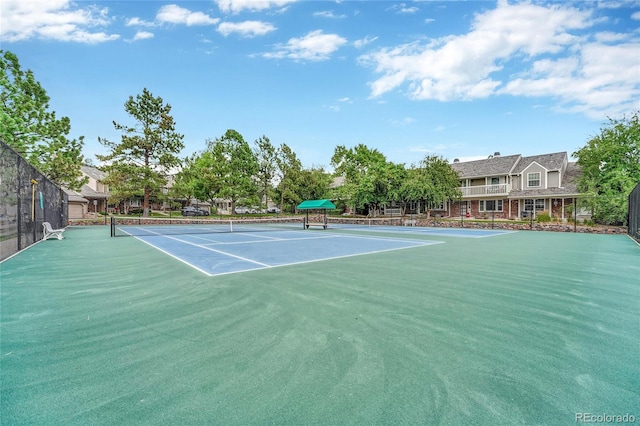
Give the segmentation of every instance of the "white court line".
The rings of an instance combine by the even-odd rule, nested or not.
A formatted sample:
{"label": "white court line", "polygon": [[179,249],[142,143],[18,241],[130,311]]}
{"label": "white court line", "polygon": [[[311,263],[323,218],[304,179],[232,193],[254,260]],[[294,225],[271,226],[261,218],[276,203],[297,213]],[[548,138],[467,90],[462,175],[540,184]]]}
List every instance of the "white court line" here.
{"label": "white court line", "polygon": [[270,267],[270,265],[266,264],[246,258],[232,254],[219,250],[202,245],[179,239],[179,238],[171,236],[165,236],[166,237],[190,245],[191,245],[224,255],[244,261],[266,267]]}
{"label": "white court line", "polygon": [[[154,232],[154,234],[220,254],[258,265],[263,267],[257,269],[263,269],[297,265],[337,259],[394,251],[444,243],[441,241],[423,241],[400,238],[385,237],[381,238],[371,236],[349,235],[333,233],[328,233],[331,235],[320,235],[316,237],[308,237],[297,239],[275,239],[272,241],[261,240],[254,242],[221,243],[224,244],[246,244],[260,242],[285,242],[295,240],[337,238],[353,238],[383,241],[398,241],[412,244],[405,247],[401,247],[388,249],[371,251],[311,260],[274,265],[267,264],[211,248],[204,245],[182,240],[179,238]],[[255,269],[245,269],[214,274],[209,273],[194,265],[134,235],[134,237],[145,243],[195,269],[211,277],[215,276],[246,272]]]}
{"label": "white court line", "polygon": [[252,240],[229,242],[215,242],[205,245],[231,245],[254,244],[276,242],[298,241],[303,240],[317,240],[331,238],[340,237],[336,233],[331,235],[322,236],[314,237],[290,238],[275,238],[271,240]]}
{"label": "white court line", "polygon": [[[150,231],[158,236],[162,236],[171,239],[190,245],[191,245],[210,251],[214,252],[234,258],[251,263],[266,267],[270,267],[270,265],[239,256],[235,255],[198,244],[187,241],[168,235],[164,235],[156,232]],[[156,248],[162,252],[167,253],[166,251],[159,248],[143,240],[140,240],[151,246]],[[201,271],[201,269],[196,267],[185,261],[181,260],[182,262],[191,266]],[[139,240],[138,236],[134,236]]]}
{"label": "white court line", "polygon": [[[199,235],[203,234],[181,234],[181,236],[185,236],[189,235],[192,238],[201,240],[206,241],[210,244],[227,244],[226,242],[214,239],[210,239]],[[264,239],[265,240],[260,240],[256,241],[256,242],[281,240],[281,238],[270,237],[263,235],[254,235],[253,233],[243,232],[242,235],[248,235]],[[221,233],[206,233],[211,236],[216,235]],[[223,234],[230,234],[228,233],[222,233]],[[158,235],[163,235],[162,233]]]}
{"label": "white court line", "polygon": [[155,249],[160,251],[181,262],[197,270],[202,273],[206,274],[208,276],[213,276],[213,275],[206,271],[192,264],[177,256],[173,255],[173,254],[150,243],[136,236],[129,234],[132,236],[142,242],[150,246]]}
{"label": "white court line", "polygon": [[[289,266],[313,263],[330,260],[334,260],[352,257],[374,254],[395,251],[409,249],[424,246],[439,244],[446,244],[442,241],[425,241],[418,245],[380,250],[373,251],[332,257],[315,259],[311,260],[275,265],[269,266],[270,269]],[[259,268],[255,269],[251,269],[232,271],[215,274],[206,274],[212,276],[228,275],[253,271],[267,268]]]}
{"label": "white court line", "polygon": [[383,237],[369,236],[353,234],[346,234],[332,233],[328,231],[325,232],[329,233],[334,236],[339,237],[357,238],[364,239],[368,239],[378,241],[397,241],[413,243],[419,244],[424,241],[413,239],[393,237]]}

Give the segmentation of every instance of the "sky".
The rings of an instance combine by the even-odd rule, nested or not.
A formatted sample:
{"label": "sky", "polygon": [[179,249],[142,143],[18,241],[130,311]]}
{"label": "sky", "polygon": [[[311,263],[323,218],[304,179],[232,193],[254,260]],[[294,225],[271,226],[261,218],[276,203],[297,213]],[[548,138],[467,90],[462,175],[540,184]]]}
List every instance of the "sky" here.
{"label": "sky", "polygon": [[184,134],[183,158],[206,148],[206,140],[221,137],[229,128],[238,131],[249,144],[266,135],[275,147],[285,143],[293,149],[305,167],[323,167],[329,171],[335,147],[363,144],[384,154],[388,161],[415,165],[428,154],[463,161],[485,158],[494,153],[532,155],[563,151],[570,155],[585,145],[612,119],[620,119],[640,111],[640,1],[366,1],[244,0],[142,1],[1,0],[0,5],[0,48],[17,54],[23,70],[30,69],[50,97],[50,110],[71,119],[71,138],[85,137],[84,156],[99,165],[94,155],[109,152],[97,139],[121,140],[112,123],[136,124],[124,111],[124,102],[145,88],[171,106],[177,132]]}

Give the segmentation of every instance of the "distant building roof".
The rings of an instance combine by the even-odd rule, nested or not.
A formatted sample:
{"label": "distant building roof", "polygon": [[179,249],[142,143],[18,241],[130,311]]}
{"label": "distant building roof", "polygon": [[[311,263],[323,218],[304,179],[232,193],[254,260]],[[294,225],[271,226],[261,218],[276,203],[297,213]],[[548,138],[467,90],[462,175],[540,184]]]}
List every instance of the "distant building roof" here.
{"label": "distant building roof", "polygon": [[99,192],[94,190],[94,189],[87,185],[83,185],[81,192],[82,196],[92,199],[104,199],[108,198],[109,194],[110,193]]}
{"label": "distant building roof", "polygon": [[458,172],[461,178],[470,178],[512,174],[511,173],[521,157],[518,153],[517,155],[503,156],[495,156],[487,159],[464,162],[455,162],[451,164],[452,168]]}
{"label": "distant building roof", "polygon": [[535,162],[546,168],[548,170],[561,170],[567,158],[567,152],[558,152],[556,153],[544,154],[535,156],[523,157],[516,167],[513,173],[520,174],[527,167],[532,163]]}
{"label": "distant building roof", "polygon": [[104,172],[94,167],[90,166],[81,166],[81,168],[82,172],[86,174],[88,176],[97,180],[97,181],[101,181],[107,178],[107,173]]}
{"label": "distant building roof", "polygon": [[68,195],[68,201],[71,202],[77,202],[88,203],[89,201],[76,191],[66,188],[62,187],[63,191]]}

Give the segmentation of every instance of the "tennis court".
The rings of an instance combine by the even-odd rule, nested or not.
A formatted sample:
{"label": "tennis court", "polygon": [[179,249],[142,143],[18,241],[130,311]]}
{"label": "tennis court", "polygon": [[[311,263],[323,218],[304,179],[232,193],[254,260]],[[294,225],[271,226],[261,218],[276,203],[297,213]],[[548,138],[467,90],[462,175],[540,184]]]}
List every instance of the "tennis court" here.
{"label": "tennis court", "polygon": [[[178,219],[168,223],[155,224],[152,219],[146,225],[125,224],[114,229],[114,235],[132,236],[178,260],[210,276],[266,268],[278,267],[409,248],[440,243],[441,241],[402,238],[407,235],[418,235],[454,236],[465,238],[480,238],[505,234],[507,231],[426,228],[389,226],[371,226],[332,224],[330,231],[304,230],[299,221],[289,222],[285,220],[267,220],[263,225],[260,220],[218,221],[205,219],[194,223],[180,224]],[[339,231],[366,231],[358,235]],[[395,236],[376,235],[376,233],[399,234]]]}
{"label": "tennis court", "polygon": [[[110,238],[108,227],[68,228],[63,239],[42,242],[0,264],[2,424],[432,424],[574,424],[578,413],[640,416],[640,308],[640,247],[628,236],[538,232],[474,233],[442,234],[418,227],[301,229],[236,233],[138,235],[134,238]],[[233,263],[241,257],[267,265],[217,268],[192,264],[209,259],[209,264]]]}

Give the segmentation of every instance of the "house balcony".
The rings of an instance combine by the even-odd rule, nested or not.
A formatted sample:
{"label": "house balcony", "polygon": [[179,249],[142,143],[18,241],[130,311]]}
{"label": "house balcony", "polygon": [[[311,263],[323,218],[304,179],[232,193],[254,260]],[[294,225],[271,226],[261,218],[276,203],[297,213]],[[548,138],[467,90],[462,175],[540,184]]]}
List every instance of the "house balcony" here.
{"label": "house balcony", "polygon": [[488,197],[494,197],[507,196],[511,190],[511,184],[491,184],[493,185],[470,186],[464,187],[460,187],[462,194],[463,198]]}

